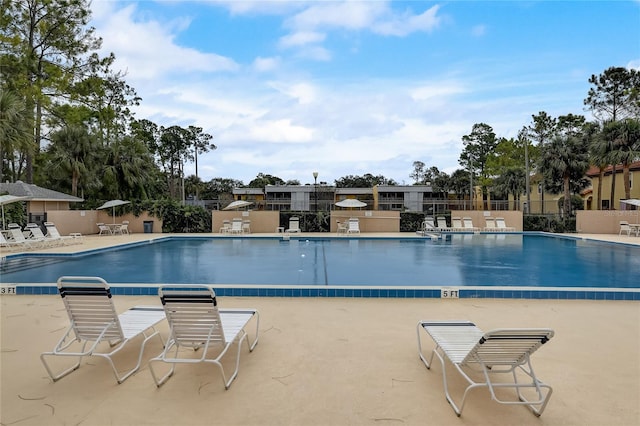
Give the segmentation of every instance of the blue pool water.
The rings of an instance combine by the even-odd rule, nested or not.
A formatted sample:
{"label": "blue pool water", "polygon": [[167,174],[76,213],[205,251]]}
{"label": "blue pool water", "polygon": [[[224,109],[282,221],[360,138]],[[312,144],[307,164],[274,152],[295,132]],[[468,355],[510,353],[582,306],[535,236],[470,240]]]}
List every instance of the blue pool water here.
{"label": "blue pool water", "polygon": [[427,287],[466,286],[596,287],[640,288],[640,247],[537,235],[472,234],[457,234],[438,241],[427,239],[292,239],[288,241],[272,238],[168,238],[152,244],[142,244],[80,256],[21,256],[4,260],[0,270],[0,283],[53,283],[61,275],[79,275],[100,276],[112,283],[155,283],[334,286],[423,286]]}

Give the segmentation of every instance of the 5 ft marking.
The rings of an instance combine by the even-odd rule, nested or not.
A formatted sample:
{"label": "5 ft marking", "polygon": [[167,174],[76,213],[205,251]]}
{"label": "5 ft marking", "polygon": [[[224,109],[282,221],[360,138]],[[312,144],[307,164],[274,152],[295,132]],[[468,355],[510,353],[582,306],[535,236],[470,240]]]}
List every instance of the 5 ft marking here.
{"label": "5 ft marking", "polygon": [[447,298],[458,299],[459,297],[459,291],[458,289],[450,288],[442,288],[441,291],[441,298]]}

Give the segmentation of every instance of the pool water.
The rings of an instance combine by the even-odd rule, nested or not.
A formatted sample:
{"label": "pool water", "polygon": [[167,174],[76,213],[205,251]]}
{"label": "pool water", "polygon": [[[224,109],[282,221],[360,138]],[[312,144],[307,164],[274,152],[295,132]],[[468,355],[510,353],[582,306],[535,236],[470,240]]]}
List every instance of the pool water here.
{"label": "pool water", "polygon": [[143,244],[78,256],[21,256],[6,259],[1,265],[0,283],[53,283],[62,275],[100,276],[112,283],[154,283],[334,286],[423,286],[427,287],[466,286],[596,287],[640,288],[640,247],[537,235],[477,234],[453,234],[442,240],[420,239],[359,239],[337,238],[328,239],[224,238],[168,238],[152,244]]}

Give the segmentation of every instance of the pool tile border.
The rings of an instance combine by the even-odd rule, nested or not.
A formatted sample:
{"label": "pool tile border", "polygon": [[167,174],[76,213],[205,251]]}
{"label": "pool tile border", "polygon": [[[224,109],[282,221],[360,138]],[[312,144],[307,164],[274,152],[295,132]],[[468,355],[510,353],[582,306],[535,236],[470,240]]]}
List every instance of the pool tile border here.
{"label": "pool tile border", "polygon": [[[217,296],[238,297],[281,297],[292,298],[301,297],[310,298],[314,297],[337,298],[441,298],[441,288],[417,288],[413,287],[397,288],[334,286],[319,287],[303,286],[268,286],[264,287],[229,285],[214,285]],[[536,299],[559,300],[597,300],[640,301],[640,289],[630,289],[612,288],[604,289],[582,288],[560,288],[556,287],[542,288],[528,288],[494,287],[489,288],[475,287],[447,287],[448,290],[458,290],[459,299],[487,298],[498,299]],[[138,296],[156,296],[159,285],[118,284],[110,284],[113,295]],[[15,295],[51,295],[59,293],[55,284],[15,284]],[[189,284],[171,284],[177,287],[189,287]],[[5,283],[1,286],[10,286]]]}

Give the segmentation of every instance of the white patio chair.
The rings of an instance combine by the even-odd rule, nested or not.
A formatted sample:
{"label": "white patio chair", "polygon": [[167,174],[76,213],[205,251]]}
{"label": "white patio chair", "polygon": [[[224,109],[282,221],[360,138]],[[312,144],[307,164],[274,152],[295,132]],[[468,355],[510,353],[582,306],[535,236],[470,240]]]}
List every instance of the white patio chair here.
{"label": "white patio chair", "polygon": [[50,238],[58,241],[64,244],[71,244],[77,242],[81,242],[81,234],[77,233],[67,236],[62,236],[53,222],[45,222],[44,224],[47,230],[46,238]]}
{"label": "white patio chair", "polygon": [[51,238],[47,238],[38,225],[34,223],[28,223],[25,227],[25,231],[28,231],[29,235],[28,240],[33,241],[40,243],[43,247],[50,246],[54,246],[62,243],[61,239]]}
{"label": "white patio chair", "polygon": [[[542,414],[552,393],[552,388],[536,378],[529,356],[555,335],[552,329],[537,329],[517,328],[493,330],[485,333],[469,321],[419,321],[417,325],[418,353],[425,366],[430,370],[434,354],[441,362],[445,395],[456,414],[460,416],[470,391],[479,387],[487,387],[493,401],[503,404],[525,405],[537,416]],[[452,364],[468,383],[458,407],[449,393],[445,360]],[[428,360],[423,353],[421,338],[421,328],[433,339],[435,346]],[[511,375],[512,381],[493,381],[500,374]],[[504,391],[495,392],[506,388],[515,390],[515,397],[507,399],[508,395]],[[518,376],[524,377],[525,381],[519,381]]]}
{"label": "white patio chair", "polygon": [[4,230],[0,235],[0,247],[10,250],[20,250],[26,248],[27,248],[26,244],[22,242],[11,240],[6,239],[4,235]]}
{"label": "white patio chair", "polygon": [[515,227],[507,226],[506,223],[505,219],[502,217],[496,217],[496,224],[497,230],[505,232],[512,232],[516,230]]}
{"label": "white patio chair", "polygon": [[437,232],[438,230],[436,227],[435,223],[434,218],[430,216],[426,216],[425,218],[420,225],[418,231],[416,231],[418,235],[420,235],[424,236],[430,232]]}
{"label": "white patio chair", "polygon": [[301,231],[300,227],[299,226],[299,218],[297,217],[291,217],[289,220],[289,228],[284,231],[287,233],[300,233]]}
{"label": "white patio chair", "polygon": [[448,225],[445,217],[443,216],[437,216],[436,219],[437,229],[442,232],[452,231],[451,230],[451,229]]}
{"label": "white patio chair", "polygon": [[229,232],[231,228],[231,221],[227,219],[225,219],[224,221],[223,219],[223,224],[219,231],[222,235],[223,234],[229,233]]}
{"label": "white patio chair", "polygon": [[123,221],[119,228],[119,233],[123,235],[128,235],[130,234],[129,229],[129,221],[125,220],[126,221]]}
{"label": "white patio chair", "polygon": [[359,234],[360,234],[359,222],[359,218],[350,218],[348,221],[348,228],[346,232],[348,234],[354,233]]}
{"label": "white patio chair", "polygon": [[113,235],[113,232],[109,226],[103,223],[97,223],[97,225],[99,229],[99,235]]}
{"label": "white patio chair", "polygon": [[475,232],[480,230],[480,228],[474,226],[472,219],[469,217],[463,217],[462,221],[463,223],[463,229],[464,231],[468,231]]}
{"label": "white patio chair", "polygon": [[338,221],[337,224],[337,234],[340,235],[346,234],[346,233],[348,229],[348,221],[341,221],[343,222]]}
{"label": "white patio chair", "polygon": [[[160,306],[136,306],[119,315],[116,312],[109,286],[102,278],[97,277],[63,276],[58,279],[57,285],[70,321],[70,326],[52,351],[41,353],[41,359],[52,380],[56,381],[79,368],[83,356],[95,356],[105,358],[111,367],[118,383],[122,383],[140,368],[145,346],[150,339],[156,336],[164,343],[155,326],[165,318],[164,312]],[[121,375],[113,363],[112,356],[124,349],[130,341],[139,336],[143,337],[136,366]],[[47,357],[78,357],[77,363],[61,372],[55,374],[47,361]]]}
{"label": "white patio chair", "polygon": [[464,229],[462,222],[462,219],[459,217],[452,217],[451,220],[451,225],[450,229],[453,231],[463,231]]}
{"label": "white patio chair", "polygon": [[37,248],[42,246],[44,243],[35,239],[27,239],[19,225],[15,223],[11,223],[7,225],[7,229],[8,241],[12,242],[12,244],[20,244],[26,249]]}
{"label": "white patio chair", "polygon": [[[228,389],[238,374],[242,342],[246,340],[249,351],[252,352],[258,342],[259,324],[259,312],[255,309],[218,309],[214,290],[207,286],[187,286],[189,288],[163,287],[158,290],[170,327],[170,334],[166,346],[160,355],[150,360],[149,365],[152,376],[158,388],[173,375],[177,364],[211,363],[217,366],[221,374],[225,389]],[[237,346],[234,371],[228,378],[221,360],[233,345]],[[171,364],[170,370],[163,376],[158,376],[155,365],[159,362]],[[254,338],[250,343],[245,327],[255,317],[255,325]],[[181,347],[191,348],[195,351],[182,351],[184,356],[179,355]],[[201,357],[193,357],[193,352],[200,350]]]}
{"label": "white patio chair", "polygon": [[491,217],[485,217],[485,224],[484,231],[486,231],[493,232],[498,230],[495,218]]}
{"label": "white patio chair", "polygon": [[619,235],[621,235],[624,233],[628,236],[630,236],[632,229],[627,221],[621,221],[619,222],[620,226]]}
{"label": "white patio chair", "polygon": [[236,218],[235,217],[232,221],[231,226],[227,233],[232,234],[243,234],[244,232],[242,219]]}

